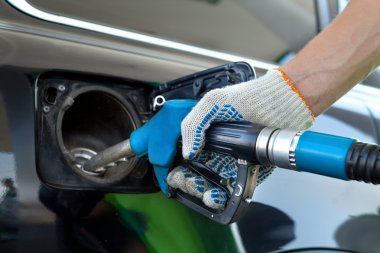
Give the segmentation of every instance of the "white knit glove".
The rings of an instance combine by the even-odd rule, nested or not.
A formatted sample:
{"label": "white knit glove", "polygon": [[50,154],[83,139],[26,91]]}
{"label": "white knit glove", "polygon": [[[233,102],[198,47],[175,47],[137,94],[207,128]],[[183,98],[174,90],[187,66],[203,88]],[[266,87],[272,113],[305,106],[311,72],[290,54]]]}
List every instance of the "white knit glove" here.
{"label": "white knit glove", "polygon": [[[231,178],[230,182],[234,182],[236,178],[236,170],[237,166],[235,158],[230,157],[226,157],[219,155],[208,155],[206,159],[202,158],[201,151],[205,143],[205,131],[212,123],[219,122],[248,121],[262,125],[281,128],[290,128],[296,130],[304,130],[310,127],[314,121],[314,117],[310,108],[302,95],[281,70],[277,69],[268,71],[264,76],[254,80],[223,88],[213,90],[207,93],[193,109],[182,122],[181,128],[182,132],[183,156],[186,159],[192,159],[201,160],[211,166],[212,170],[224,178]],[[207,183],[204,179],[180,168],[172,171],[167,180],[169,185],[202,199],[207,206],[214,208],[223,208],[225,203],[226,196],[224,192]],[[264,178],[268,173],[268,168],[259,171],[259,178]]]}

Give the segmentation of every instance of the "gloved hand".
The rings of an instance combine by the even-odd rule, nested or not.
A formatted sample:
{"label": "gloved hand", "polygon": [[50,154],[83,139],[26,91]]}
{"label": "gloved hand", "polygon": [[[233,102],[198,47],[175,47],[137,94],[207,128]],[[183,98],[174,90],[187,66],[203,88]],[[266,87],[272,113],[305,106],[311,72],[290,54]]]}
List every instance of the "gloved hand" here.
{"label": "gloved hand", "polygon": [[[225,206],[227,199],[227,194],[221,189],[217,188],[200,176],[190,171],[186,167],[179,166],[170,172],[167,179],[167,183],[172,187],[196,197],[202,199],[206,206],[216,209],[220,209]],[[227,183],[227,187],[231,192],[235,186],[238,166],[236,159],[230,156],[221,155],[212,152],[202,151],[197,159],[200,162],[208,167],[214,172],[220,175]],[[260,173],[255,184],[260,184],[272,171],[272,167],[266,167],[262,166],[259,171]]]}
{"label": "gloved hand", "polygon": [[[246,120],[261,125],[282,128],[289,128],[297,130],[304,130],[310,127],[314,121],[314,117],[310,107],[303,96],[280,68],[268,71],[264,76],[254,80],[223,88],[213,90],[207,93],[185,118],[182,122],[181,126],[183,149],[183,158],[188,159],[195,159],[206,164],[215,172],[224,178],[229,179],[231,188],[236,178],[237,165],[235,158],[214,154],[205,154],[201,152],[205,142],[205,132],[212,123],[219,122],[229,122]],[[214,208],[223,208],[226,200],[226,194],[221,190],[207,183],[203,178],[181,168],[177,168],[168,175],[167,183],[171,186],[202,199],[207,206]],[[259,181],[266,177],[270,169],[264,168],[259,170]]]}

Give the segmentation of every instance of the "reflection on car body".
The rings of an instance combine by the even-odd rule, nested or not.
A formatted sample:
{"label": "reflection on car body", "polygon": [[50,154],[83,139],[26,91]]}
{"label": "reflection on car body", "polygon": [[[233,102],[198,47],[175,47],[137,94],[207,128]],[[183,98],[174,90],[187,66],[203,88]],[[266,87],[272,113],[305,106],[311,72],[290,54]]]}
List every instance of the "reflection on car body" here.
{"label": "reflection on car body", "polygon": [[[9,164],[13,174],[4,176],[12,178],[17,194],[16,198],[9,197],[13,211],[7,213],[13,217],[9,226],[11,233],[5,234],[9,240],[0,241],[0,250],[6,252],[28,252],[32,249],[37,252],[257,252],[267,252],[273,250],[291,250],[314,247],[346,250],[366,252],[376,252],[378,245],[364,236],[359,238],[365,242],[359,244],[357,232],[361,229],[375,236],[379,224],[373,222],[378,215],[380,190],[374,186],[345,182],[304,173],[297,173],[278,169],[263,185],[256,189],[255,200],[248,213],[240,222],[231,226],[222,226],[214,223],[171,200],[167,200],[161,193],[143,194],[100,194],[96,192],[60,190],[41,185],[35,165],[36,134],[34,113],[35,103],[33,96],[36,83],[47,73],[54,71],[95,77],[95,83],[109,89],[116,81],[140,84],[134,88],[151,87],[208,68],[224,64],[226,60],[233,61],[243,59],[233,54],[226,54],[237,58],[225,58],[146,43],[50,22],[27,15],[5,2],[0,2],[0,51],[4,57],[0,59],[1,124],[0,131],[1,172]],[[374,88],[358,86],[323,115],[318,118],[313,130],[339,135],[354,136],[366,142],[379,142],[380,111],[377,105],[380,92]],[[204,13],[208,10],[234,4],[226,1],[187,1],[188,7],[198,9]],[[259,52],[269,42],[280,51],[287,48],[276,40],[266,39],[254,45]],[[262,61],[252,60],[259,76],[274,65]],[[31,1],[36,9],[44,1]],[[47,13],[54,1],[49,2],[49,6],[42,8]],[[92,3],[96,7],[105,7],[103,3]],[[135,12],[146,20],[146,15]]]}

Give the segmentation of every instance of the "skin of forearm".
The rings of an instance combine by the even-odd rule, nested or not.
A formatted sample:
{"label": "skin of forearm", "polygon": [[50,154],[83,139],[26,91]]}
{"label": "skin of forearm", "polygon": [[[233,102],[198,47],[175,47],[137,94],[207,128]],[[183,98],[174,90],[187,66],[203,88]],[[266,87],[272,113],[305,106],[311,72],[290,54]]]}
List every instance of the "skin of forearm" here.
{"label": "skin of forearm", "polygon": [[354,85],[361,81],[375,68],[380,65],[380,0],[351,0],[343,12],[322,32],[312,40],[298,53],[296,57],[286,64],[280,67],[286,74],[304,96],[310,105],[315,116],[319,115],[328,108],[338,99],[351,89]]}

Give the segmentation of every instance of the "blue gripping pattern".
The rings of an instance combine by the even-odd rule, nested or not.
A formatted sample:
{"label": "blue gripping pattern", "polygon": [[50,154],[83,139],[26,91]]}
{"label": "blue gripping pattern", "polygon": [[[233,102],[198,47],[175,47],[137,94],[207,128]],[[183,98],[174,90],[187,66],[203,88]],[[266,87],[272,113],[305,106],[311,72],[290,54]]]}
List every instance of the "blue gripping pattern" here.
{"label": "blue gripping pattern", "polygon": [[275,167],[269,166],[260,166],[259,171],[259,173],[257,181],[257,185],[259,185],[273,172],[274,168]]}
{"label": "blue gripping pattern", "polygon": [[[205,132],[212,123],[221,122],[230,122],[243,121],[243,116],[230,104],[225,104],[221,109],[217,104],[205,115],[200,124],[196,128],[194,141],[192,146],[193,152],[190,152],[189,157],[191,159],[195,159],[204,164],[224,179],[229,179],[229,185],[234,189],[236,182],[237,171],[238,165],[235,158],[206,151],[198,152],[200,148],[204,146],[205,140]],[[226,193],[220,189],[215,188],[211,190],[210,197],[215,204],[225,205],[227,197]],[[196,180],[197,189],[200,193],[204,193],[204,179],[202,180]],[[210,183],[208,188],[214,187]]]}
{"label": "blue gripping pattern", "polygon": [[230,104],[226,104],[220,109],[219,105],[215,105],[205,116],[197,127],[195,132],[194,141],[192,147],[193,151],[189,155],[189,159],[194,159],[196,154],[201,147],[203,147],[205,141],[205,137],[204,135],[205,131],[210,124],[217,122],[234,122],[243,120],[243,116]]}
{"label": "blue gripping pattern", "polygon": [[197,187],[196,188],[198,192],[203,193],[208,189],[212,187],[212,185],[205,180],[202,176],[195,176],[194,179],[194,181]]}
{"label": "blue gripping pattern", "polygon": [[234,158],[230,156],[222,155],[218,155],[220,154],[210,152],[209,159],[206,163],[206,166],[210,168],[213,171],[225,179],[229,179],[230,181],[229,182],[230,186],[234,188],[236,180],[238,164],[235,158]]}
{"label": "blue gripping pattern", "polygon": [[[237,169],[238,164],[237,163],[231,156],[230,159],[225,159],[233,161],[233,162],[227,165],[216,165],[216,168],[222,168],[227,172],[225,173],[219,174],[224,178],[228,178],[229,180],[229,184],[234,188],[236,183]],[[223,190],[216,188],[215,188],[211,190],[211,192],[210,197],[213,203],[216,204],[225,206],[227,199],[227,195]],[[259,170],[259,177],[257,180],[257,185],[261,184],[272,172],[273,171],[273,167],[269,167],[261,166]]]}
{"label": "blue gripping pattern", "polygon": [[173,100],[166,102],[162,109],[148,122],[143,126],[132,133],[130,139],[131,148],[138,157],[141,157],[147,155],[150,162],[154,167],[154,171],[162,192],[167,195],[167,186],[166,179],[176,153],[177,142],[180,136],[181,130],[181,122],[191,110],[197,102],[196,100]]}
{"label": "blue gripping pattern", "polygon": [[[223,178],[228,180],[228,186],[234,188],[236,183],[236,180],[238,164],[235,158],[228,156],[206,151],[202,151],[197,158],[198,161],[204,164],[214,172]],[[227,193],[217,187],[202,177],[197,175],[194,179],[194,184],[195,182],[197,192],[201,194],[201,195],[206,194],[207,202],[210,201],[217,205],[224,206],[226,202],[227,198]]]}
{"label": "blue gripping pattern", "polygon": [[[196,160],[209,168],[220,176],[225,179],[229,179],[230,186],[235,187],[235,185],[237,173],[238,164],[236,159],[230,156],[224,155],[220,155],[220,154],[207,151],[203,151],[197,156]],[[211,183],[209,187],[212,187]]]}
{"label": "blue gripping pattern", "polygon": [[225,205],[227,200],[227,195],[223,190],[219,189],[212,189],[211,192],[211,197],[212,201],[216,204]]}
{"label": "blue gripping pattern", "polygon": [[180,170],[182,174],[183,174],[185,178],[193,177],[194,175],[191,171],[184,167],[180,167]]}

